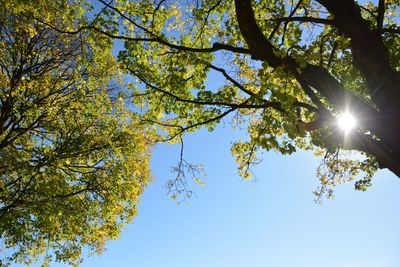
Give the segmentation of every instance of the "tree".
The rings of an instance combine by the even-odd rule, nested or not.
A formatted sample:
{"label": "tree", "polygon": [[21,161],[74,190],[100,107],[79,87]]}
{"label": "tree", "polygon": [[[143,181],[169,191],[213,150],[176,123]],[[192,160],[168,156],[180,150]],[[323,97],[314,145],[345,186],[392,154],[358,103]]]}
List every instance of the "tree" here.
{"label": "tree", "polygon": [[122,226],[131,221],[137,211],[136,206],[140,195],[149,180],[149,160],[151,133],[139,123],[137,114],[126,109],[116,70],[116,62],[111,53],[112,42],[95,32],[83,32],[75,35],[61,34],[38,21],[37,17],[59,27],[76,27],[80,20],[85,20],[83,7],[70,1],[36,1],[2,1],[0,8],[0,159],[0,228],[1,266],[15,262],[30,264],[46,253],[45,264],[53,259],[75,265],[81,261],[83,249],[97,254],[103,250],[105,241],[118,237]]}
{"label": "tree", "polygon": [[[75,31],[60,28],[60,32],[76,33],[85,30],[93,30],[115,39],[124,40],[125,46],[118,58],[127,74],[134,76],[138,83],[130,83],[133,102],[143,107],[145,121],[159,126],[165,133],[165,141],[180,141],[184,133],[206,126],[210,131],[223,119],[231,121],[233,126],[247,127],[249,139],[235,143],[231,149],[239,165],[239,174],[246,178],[250,177],[249,166],[257,161],[256,151],[260,149],[275,150],[283,154],[293,153],[296,149],[315,150],[318,155],[325,155],[317,172],[322,186],[314,193],[319,197],[323,195],[332,196],[332,187],[339,183],[356,179],[361,172],[365,175],[355,182],[356,189],[364,190],[371,185],[371,178],[378,169],[386,168],[400,177],[399,109],[399,90],[400,78],[398,9],[400,2],[395,0],[381,0],[377,3],[351,0],[334,1],[322,0],[275,1],[227,0],[178,2],[165,0],[149,1],[115,1],[110,3],[103,0],[97,0],[103,8],[97,17]],[[338,118],[349,113],[357,119],[357,127],[351,131],[342,131],[337,123]],[[223,84],[217,88],[207,88],[206,83],[208,75],[218,76]],[[346,151],[359,151],[355,156]]]}

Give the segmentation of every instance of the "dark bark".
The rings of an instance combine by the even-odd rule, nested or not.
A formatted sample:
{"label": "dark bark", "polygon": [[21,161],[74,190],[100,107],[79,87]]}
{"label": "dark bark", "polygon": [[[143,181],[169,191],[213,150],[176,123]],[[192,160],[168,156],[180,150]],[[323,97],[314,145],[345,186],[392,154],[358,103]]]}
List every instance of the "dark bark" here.
{"label": "dark bark", "polygon": [[[345,88],[323,67],[309,64],[300,72],[299,67],[294,58],[289,56],[281,57],[276,56],[277,50],[261,31],[257,24],[251,4],[251,0],[235,0],[236,14],[241,33],[249,48],[253,58],[267,62],[273,68],[283,66],[287,72],[293,75],[313,102],[320,108],[310,87],[317,91],[339,110],[344,110],[348,107],[363,116],[361,123],[365,132],[369,131],[379,138],[372,138],[370,134],[356,133],[352,136],[352,148],[374,156],[382,168],[387,168],[400,177],[400,147],[397,139],[400,134],[399,122],[400,98],[399,90],[400,84],[400,75],[392,67],[389,60],[388,51],[376,30],[371,30],[367,22],[362,18],[358,5],[352,0],[335,1],[325,0],[318,0],[334,17],[333,23],[338,31],[350,38],[354,66],[359,69],[368,84],[375,107],[369,105]],[[341,142],[336,138],[333,142]]]}
{"label": "dark bark", "polygon": [[366,80],[372,97],[379,110],[396,114],[397,117],[400,110],[400,82],[400,74],[394,70],[390,63],[388,51],[383,42],[381,35],[381,31],[383,20],[383,1],[380,1],[377,29],[373,30],[369,24],[369,22],[362,18],[360,9],[357,3],[352,0],[333,1],[327,0],[316,0],[322,5],[334,16],[333,20],[336,27],[340,32],[351,39],[351,46],[354,64],[360,71]]}

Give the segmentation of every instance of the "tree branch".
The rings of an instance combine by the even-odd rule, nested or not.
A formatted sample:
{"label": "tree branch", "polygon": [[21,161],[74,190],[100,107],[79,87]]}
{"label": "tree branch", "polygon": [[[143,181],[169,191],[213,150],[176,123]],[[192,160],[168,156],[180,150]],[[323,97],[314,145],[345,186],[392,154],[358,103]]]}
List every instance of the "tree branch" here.
{"label": "tree branch", "polygon": [[[382,40],[381,34],[377,34],[377,31],[371,30],[369,26],[369,22],[362,17],[360,8],[354,0],[343,0],[339,1],[323,0],[317,0],[317,2],[324,6],[334,17],[334,23],[336,28],[343,34],[351,40],[351,47],[353,58],[353,64],[362,74],[366,80],[372,97],[379,110],[391,112],[400,112],[400,95],[399,90],[400,78],[400,74],[393,69],[390,63],[388,51]],[[384,10],[384,1],[380,0],[379,5],[380,6],[377,20],[378,24],[378,32],[382,25]]]}
{"label": "tree branch", "polygon": [[162,93],[168,96],[173,98],[178,101],[197,105],[220,106],[224,106],[234,108],[245,108],[254,109],[263,108],[267,108],[271,107],[279,111],[284,112],[279,102],[271,102],[264,100],[262,104],[250,104],[244,103],[238,104],[219,101],[206,101],[189,99],[185,99],[178,96],[168,91],[154,85],[148,82],[142,77],[133,70],[129,68],[126,69],[129,71],[147,86],[154,90]]}
{"label": "tree branch", "polygon": [[379,0],[378,7],[377,25],[377,34],[380,35],[382,31],[384,19],[385,9],[385,0]]}
{"label": "tree branch", "polygon": [[38,20],[43,24],[51,28],[60,33],[67,34],[76,34],[80,33],[85,30],[93,30],[98,32],[106,36],[114,39],[135,42],[141,42],[158,43],[166,46],[172,49],[188,52],[210,53],[223,50],[232,52],[237,53],[246,54],[250,54],[249,50],[245,48],[232,46],[231,45],[219,43],[217,42],[212,45],[212,47],[207,48],[203,48],[189,47],[173,44],[163,39],[152,34],[152,35],[156,37],[151,38],[143,37],[132,37],[121,35],[116,34],[103,30],[95,25],[82,26],[77,29],[73,31],[67,31],[56,27],[44,21]]}
{"label": "tree branch", "polygon": [[[280,23],[285,22],[307,22],[333,26],[334,25],[334,21],[330,19],[319,18],[311,17],[285,17],[281,18],[271,19],[271,21],[276,21]],[[267,38],[270,39],[271,39],[271,37]],[[272,33],[271,34],[272,36]]]}
{"label": "tree branch", "polygon": [[278,57],[277,54],[282,54],[270,42],[263,34],[256,23],[250,0],[235,0],[236,13],[241,33],[249,47],[253,58],[267,62],[271,67],[275,68],[280,66],[284,66],[286,70],[294,76],[315,104],[321,105],[321,101],[317,100],[317,96],[313,96],[312,91],[308,90],[306,84],[315,89],[331,103],[339,109],[344,111],[350,107],[354,107],[359,112],[363,114],[368,118],[377,118],[379,115],[376,110],[361,100],[351,92],[346,90],[324,67],[308,64],[302,69],[295,59],[289,56],[282,57]]}

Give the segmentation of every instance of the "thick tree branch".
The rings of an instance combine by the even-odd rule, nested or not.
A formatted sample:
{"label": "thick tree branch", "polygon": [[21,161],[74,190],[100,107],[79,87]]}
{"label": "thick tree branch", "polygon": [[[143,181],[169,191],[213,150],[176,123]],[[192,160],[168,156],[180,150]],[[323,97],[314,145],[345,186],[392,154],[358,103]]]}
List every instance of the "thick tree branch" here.
{"label": "thick tree branch", "polygon": [[373,139],[369,136],[364,134],[359,133],[359,134],[354,133],[348,143],[350,143],[349,148],[358,150],[366,152],[366,153],[374,156],[379,164],[381,168],[387,168],[400,178],[400,158],[393,156],[393,153],[391,153],[390,148],[378,141]]}
{"label": "thick tree branch", "polygon": [[318,107],[322,104],[310,90],[307,90],[309,85],[316,90],[332,104],[343,111],[351,107],[369,119],[363,123],[369,123],[371,119],[379,117],[378,112],[342,86],[324,67],[307,64],[302,70],[296,60],[290,56],[278,57],[279,52],[263,34],[257,24],[251,4],[251,0],[235,0],[236,9],[236,13],[241,33],[249,47],[252,55],[254,59],[265,61],[272,67],[284,66],[286,70],[296,78],[307,94]]}
{"label": "thick tree branch", "polygon": [[[301,69],[294,59],[289,56],[282,57],[278,57],[279,52],[262,33],[257,24],[255,18],[251,5],[251,0],[235,0],[236,8],[236,13],[241,33],[249,47],[252,54],[253,58],[265,61],[272,67],[282,66],[297,79],[307,95],[312,99],[314,103],[319,102],[308,88],[308,85],[316,90],[337,108],[343,111],[349,109],[360,116],[360,127],[388,140],[388,143],[397,144],[397,140],[390,139],[391,134],[386,134],[387,130],[387,118],[346,89],[323,67],[307,64],[305,68]],[[366,140],[360,133],[360,140],[364,140],[366,144],[355,149],[369,153],[378,157],[381,162],[397,174],[399,174],[396,164],[398,163],[395,159],[397,154],[387,147],[385,142],[373,140]],[[332,1],[326,1],[333,5],[340,2]],[[333,117],[328,110],[327,118]]]}
{"label": "thick tree branch", "polygon": [[396,112],[400,112],[400,107],[398,104],[400,101],[400,74],[393,69],[390,63],[388,50],[385,46],[381,37],[379,28],[382,27],[384,11],[384,1],[380,0],[378,13],[378,30],[371,30],[368,21],[362,18],[360,8],[354,0],[333,1],[329,0],[316,0],[322,5],[334,16],[334,23],[337,29],[343,34],[351,39],[351,46],[354,65],[360,70],[367,82],[370,90],[371,96],[380,111]]}
{"label": "thick tree branch", "polygon": [[378,7],[377,27],[377,34],[380,35],[382,31],[384,21],[385,7],[385,0],[379,0]]}

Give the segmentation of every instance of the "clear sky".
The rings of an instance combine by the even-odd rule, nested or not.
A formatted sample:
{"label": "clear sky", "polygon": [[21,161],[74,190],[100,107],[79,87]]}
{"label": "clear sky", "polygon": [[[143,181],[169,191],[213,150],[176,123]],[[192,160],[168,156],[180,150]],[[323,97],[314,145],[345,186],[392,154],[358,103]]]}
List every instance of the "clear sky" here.
{"label": "clear sky", "polygon": [[241,267],[245,266],[258,267],[264,266],[285,267],[396,267],[400,266],[400,230],[398,226],[400,219],[400,180],[386,171],[379,172],[375,177],[373,187],[366,192],[354,191],[351,184],[338,186],[335,199],[325,201],[322,206],[314,204],[312,192],[318,184],[314,171],[320,162],[309,153],[302,152],[284,157],[273,152],[264,154],[262,163],[254,170],[259,180],[255,182],[243,181],[236,173],[236,166],[229,152],[230,143],[239,135],[229,129],[220,127],[217,131],[211,134],[205,131],[189,136],[185,141],[186,157],[193,162],[204,162],[207,171],[206,186],[196,186],[196,196],[188,204],[178,205],[165,195],[164,182],[169,176],[169,166],[175,163],[178,157],[178,149],[170,146],[161,146],[156,149],[151,162],[156,180],[146,189],[139,207],[139,213],[133,224],[128,226],[119,241],[110,242],[103,256],[87,259],[83,266],[193,267]]}
{"label": "clear sky", "polygon": [[241,135],[221,126],[213,134],[203,131],[190,135],[185,139],[186,157],[190,161],[204,163],[208,174],[205,187],[195,186],[196,196],[187,204],[178,205],[165,194],[164,183],[170,175],[169,169],[178,159],[179,147],[162,145],[156,149],[152,159],[152,165],[155,181],[149,185],[141,199],[138,216],[123,232],[120,240],[109,242],[103,255],[87,258],[82,267],[107,267],[111,266],[128,267],[265,267],[396,267],[400,266],[400,230],[398,226],[400,219],[400,180],[389,172],[381,171],[376,175],[372,188],[366,192],[354,191],[352,183],[337,187],[335,199],[325,201],[322,206],[314,203],[312,191],[319,185],[314,172],[320,161],[309,153],[301,152],[284,157],[272,152],[263,154],[263,162],[253,170],[259,178],[256,182],[242,180],[236,173],[236,166],[230,154],[230,143]]}

